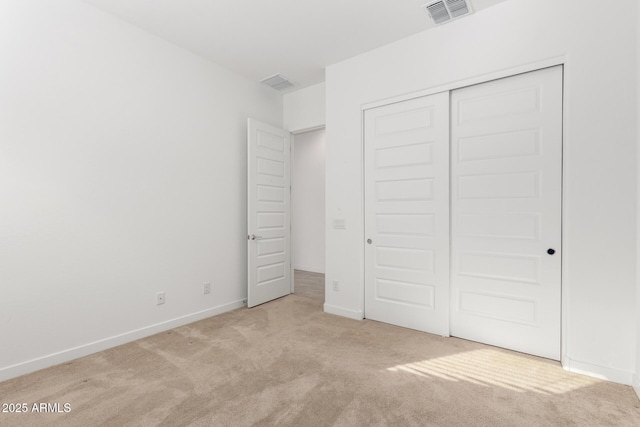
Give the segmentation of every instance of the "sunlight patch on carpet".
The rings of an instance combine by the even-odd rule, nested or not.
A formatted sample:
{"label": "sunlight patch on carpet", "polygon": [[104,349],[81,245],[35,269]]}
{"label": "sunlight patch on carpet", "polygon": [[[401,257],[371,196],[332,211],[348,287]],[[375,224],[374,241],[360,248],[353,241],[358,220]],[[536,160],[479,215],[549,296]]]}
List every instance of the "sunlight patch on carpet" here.
{"label": "sunlight patch on carpet", "polygon": [[404,372],[428,378],[434,377],[450,381],[465,381],[476,385],[488,387],[495,386],[518,392],[534,392],[542,394],[560,394],[602,382],[602,380],[565,371],[549,362],[492,349],[480,349],[422,361],[394,366],[386,369],[391,372]]}

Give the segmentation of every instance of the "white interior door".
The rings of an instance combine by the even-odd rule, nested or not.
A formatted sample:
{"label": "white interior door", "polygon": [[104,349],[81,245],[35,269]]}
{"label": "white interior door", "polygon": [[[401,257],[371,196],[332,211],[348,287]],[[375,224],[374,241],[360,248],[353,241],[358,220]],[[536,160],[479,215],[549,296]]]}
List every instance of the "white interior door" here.
{"label": "white interior door", "polygon": [[250,119],[248,123],[248,296],[247,302],[249,308],[291,293],[290,214],[290,134],[281,129]]}
{"label": "white interior door", "polygon": [[451,335],[558,360],[560,356],[561,304],[562,96],[562,67],[555,67],[453,91],[451,97],[452,257],[452,290]]}
{"label": "white interior door", "polygon": [[449,330],[449,93],[439,94],[367,110],[365,116],[365,317],[371,319],[446,336]]}

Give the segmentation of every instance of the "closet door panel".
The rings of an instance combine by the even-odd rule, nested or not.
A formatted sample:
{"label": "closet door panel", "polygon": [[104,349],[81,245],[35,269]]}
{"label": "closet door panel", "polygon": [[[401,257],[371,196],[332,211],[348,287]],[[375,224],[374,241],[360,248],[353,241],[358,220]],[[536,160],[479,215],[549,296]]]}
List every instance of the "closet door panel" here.
{"label": "closet door panel", "polygon": [[451,335],[554,359],[560,360],[561,300],[562,106],[562,67],[555,67],[452,91],[451,99],[451,125],[452,287]]}
{"label": "closet door panel", "polygon": [[365,317],[396,325],[447,336],[449,329],[449,93],[432,95],[365,111],[365,137],[364,142],[365,160]]}

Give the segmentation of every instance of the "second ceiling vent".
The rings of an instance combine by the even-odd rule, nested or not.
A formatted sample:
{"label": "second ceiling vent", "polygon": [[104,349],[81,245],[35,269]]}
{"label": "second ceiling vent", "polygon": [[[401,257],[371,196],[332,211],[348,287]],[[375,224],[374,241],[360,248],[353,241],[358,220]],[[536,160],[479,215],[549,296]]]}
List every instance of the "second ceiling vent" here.
{"label": "second ceiling vent", "polygon": [[424,5],[423,7],[431,17],[435,24],[441,24],[468,14],[472,11],[468,0],[440,0],[438,1],[429,3]]}

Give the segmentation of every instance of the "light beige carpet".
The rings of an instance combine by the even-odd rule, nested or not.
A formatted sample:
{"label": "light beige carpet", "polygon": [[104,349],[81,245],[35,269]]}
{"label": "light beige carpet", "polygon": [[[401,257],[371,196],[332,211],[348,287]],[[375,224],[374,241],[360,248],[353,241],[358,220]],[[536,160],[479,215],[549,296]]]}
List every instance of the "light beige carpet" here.
{"label": "light beige carpet", "polygon": [[264,425],[317,426],[636,426],[640,425],[640,403],[631,388],[563,371],[558,363],[454,338],[443,338],[371,321],[355,321],[322,313],[320,301],[294,295],[251,309],[241,309],[0,384],[1,402],[70,403],[70,413],[0,414],[0,426],[102,426],[229,426]]}

